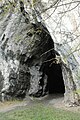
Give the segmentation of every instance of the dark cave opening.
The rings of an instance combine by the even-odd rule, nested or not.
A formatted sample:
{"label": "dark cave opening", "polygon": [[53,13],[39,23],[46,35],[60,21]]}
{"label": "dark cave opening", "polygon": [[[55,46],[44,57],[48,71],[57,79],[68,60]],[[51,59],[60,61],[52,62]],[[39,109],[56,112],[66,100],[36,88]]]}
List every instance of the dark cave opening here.
{"label": "dark cave opening", "polygon": [[[48,39],[50,40],[45,44],[44,50],[45,49],[43,53],[47,53],[43,55],[44,59],[41,69],[42,73],[43,71],[43,76],[46,74],[48,78],[47,79],[47,85],[45,89],[45,92],[47,92],[48,90],[49,94],[54,94],[59,93],[64,94],[65,92],[65,88],[62,74],[61,63],[57,64],[55,60],[56,56],[60,56],[58,52],[55,50],[54,43],[52,39]],[[43,80],[42,84],[45,84]]]}
{"label": "dark cave opening", "polygon": [[65,89],[63,80],[61,67],[60,64],[53,64],[49,67],[48,65],[48,69],[47,76],[48,76],[47,85],[49,93],[50,94],[55,94],[60,93],[61,94],[65,93]]}
{"label": "dark cave opening", "polygon": [[50,62],[46,62],[44,65],[44,69],[43,70],[45,74],[46,74],[48,78],[47,79],[47,83],[45,91],[46,93],[48,90],[49,94],[59,94],[57,93],[62,94],[66,93],[65,92],[65,88],[62,74],[61,64],[58,64]]}

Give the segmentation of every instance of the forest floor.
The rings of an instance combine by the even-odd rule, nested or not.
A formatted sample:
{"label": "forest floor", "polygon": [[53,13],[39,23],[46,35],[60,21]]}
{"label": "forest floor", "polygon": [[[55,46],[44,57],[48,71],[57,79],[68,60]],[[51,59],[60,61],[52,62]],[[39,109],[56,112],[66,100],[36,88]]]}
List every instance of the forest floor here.
{"label": "forest floor", "polygon": [[43,105],[52,107],[64,110],[75,112],[80,112],[80,106],[70,107],[65,106],[64,102],[64,98],[63,95],[59,94],[57,95],[48,95],[44,97],[38,98],[30,97],[28,96],[24,99],[26,100],[21,101],[17,100],[11,101],[0,102],[0,112],[3,113],[11,111],[17,109],[25,108],[27,106],[33,106],[38,104],[42,104]]}

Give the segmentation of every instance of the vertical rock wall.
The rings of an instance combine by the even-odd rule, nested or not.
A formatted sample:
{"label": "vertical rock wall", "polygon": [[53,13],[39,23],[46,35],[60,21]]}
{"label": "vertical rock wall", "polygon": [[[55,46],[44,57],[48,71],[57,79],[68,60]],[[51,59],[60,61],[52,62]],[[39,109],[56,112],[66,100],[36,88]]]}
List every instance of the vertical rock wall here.
{"label": "vertical rock wall", "polygon": [[[0,91],[2,98],[2,100],[15,98],[16,97],[20,98],[24,98],[27,94],[39,97],[40,96],[45,95],[48,90],[49,89],[46,90],[48,76],[46,74],[43,69],[47,60],[48,61],[50,60],[47,58],[53,59],[52,63],[60,64],[62,68],[62,72],[65,86],[65,92],[64,96],[65,100],[66,103],[75,104],[73,103],[78,104],[79,102],[79,91],[80,87],[79,74],[79,65],[80,67],[79,58],[79,18],[79,7],[78,3],[74,2],[73,6],[67,6],[64,11],[65,4],[71,0],[65,1],[58,1],[46,0],[48,1],[43,0],[38,2],[38,4],[29,1],[23,0],[16,1],[16,0],[8,2],[2,0],[0,3],[0,69],[1,79],[0,77],[1,84]],[[53,3],[53,5],[50,10],[49,8]],[[66,12],[67,8],[69,9],[69,12]],[[71,8],[75,8],[72,11]],[[65,20],[66,18],[67,22]],[[49,34],[50,31],[50,36]]]}
{"label": "vertical rock wall", "polygon": [[[42,22],[45,23],[45,24],[49,31],[52,37],[54,42],[55,50],[60,54],[62,61],[62,69],[63,77],[65,85],[65,100],[68,104],[69,100],[72,103],[78,103],[78,102],[80,98],[80,63],[80,34],[80,19],[79,21],[80,14],[79,10],[80,6],[80,2],[75,0],[74,1],[70,0],[60,0],[62,1],[57,0],[53,1],[54,0],[50,0],[44,1],[46,0],[41,0],[41,2],[39,1],[37,1],[41,4],[36,3],[34,7],[38,13],[37,15],[40,16],[41,14],[42,19],[38,19]],[[37,6],[38,4],[38,8]]]}
{"label": "vertical rock wall", "polygon": [[[1,82],[2,86],[0,88],[0,92],[2,96],[2,100],[8,99],[19,98],[24,98],[26,95],[27,94],[39,97],[40,96],[44,94],[45,89],[44,85],[46,85],[46,84],[47,78],[46,74],[44,74],[42,68],[44,60],[45,61],[46,61],[48,56],[50,56],[51,52],[48,53],[41,57],[41,55],[50,49],[54,47],[53,41],[49,34],[47,30],[42,24],[37,22],[34,18],[33,11],[32,13],[31,9],[25,8],[25,6],[23,2],[22,1],[15,3],[14,1],[10,3],[5,3],[1,4],[0,9],[1,13],[0,18],[0,64]],[[42,80],[43,84],[41,86],[41,82]],[[25,9],[27,10],[29,11],[25,11]],[[53,49],[53,53],[54,55],[54,51]]]}

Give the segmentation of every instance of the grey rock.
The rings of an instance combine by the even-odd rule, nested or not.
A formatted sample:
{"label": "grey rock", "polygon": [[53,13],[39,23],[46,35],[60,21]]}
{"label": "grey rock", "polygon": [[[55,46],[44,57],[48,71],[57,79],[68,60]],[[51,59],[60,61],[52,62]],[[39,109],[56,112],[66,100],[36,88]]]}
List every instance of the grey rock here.
{"label": "grey rock", "polygon": [[[40,23],[32,23],[34,22],[29,20],[28,22],[25,21],[26,17],[24,8],[24,6],[22,11],[19,9],[21,4],[17,3],[15,8],[13,7],[12,9],[12,7],[4,13],[1,13],[6,15],[1,19],[0,24],[2,27],[2,29],[0,29],[0,44],[1,42],[0,51],[1,55],[0,60],[1,65],[0,69],[2,73],[3,79],[4,77],[3,83],[3,87],[1,88],[2,98],[3,101],[7,99],[7,100],[16,98],[23,99],[27,94],[39,97],[46,93],[45,92],[47,82],[47,75],[43,73],[42,66],[43,66],[43,62],[47,60],[51,53],[46,53],[42,58],[41,55],[53,47],[53,41],[50,36],[47,29]],[[9,5],[8,3],[7,6]],[[18,9],[17,7],[18,5]],[[5,17],[5,21],[4,19]]]}
{"label": "grey rock", "polygon": [[[57,79],[62,79],[63,77],[64,87],[65,85],[64,101],[70,105],[76,104],[79,105],[79,101],[80,97],[78,90],[80,89],[79,72],[80,70],[78,69],[79,63],[76,56],[76,60],[73,53],[68,56],[68,53],[70,53],[71,47],[69,44],[64,44],[66,40],[65,41],[65,36],[63,40],[58,41],[58,35],[56,34],[60,32],[55,30],[54,29],[54,24],[51,23],[51,17],[48,22],[44,21],[46,15],[45,11],[46,7],[50,7],[53,1],[51,0],[49,2],[49,4],[44,4],[46,3],[42,0],[39,4],[34,6],[30,7],[30,3],[27,1],[22,2],[16,1],[11,1],[11,3],[2,1],[3,2],[0,2],[0,51],[0,85],[0,98],[2,101],[17,98],[22,99],[26,97],[26,95],[28,95],[38,97],[48,94],[50,87],[49,89],[49,84],[51,85],[49,78],[50,76],[50,79],[55,78],[55,75],[61,75],[60,78],[56,77],[56,78],[57,84],[56,82],[57,85],[59,81]],[[67,36],[71,41],[73,36],[69,35],[67,30],[64,30]],[[54,35],[57,37],[57,42],[56,39],[52,39]],[[60,88],[61,83],[56,89]],[[44,11],[43,15],[41,14],[43,9]],[[53,32],[50,31],[53,26]],[[54,70],[54,76],[52,76],[53,72]],[[35,6],[36,6],[36,10],[35,11]],[[55,4],[56,0],[55,1],[54,5]],[[78,54],[79,56],[79,51]],[[1,97],[2,94],[2,99]]]}

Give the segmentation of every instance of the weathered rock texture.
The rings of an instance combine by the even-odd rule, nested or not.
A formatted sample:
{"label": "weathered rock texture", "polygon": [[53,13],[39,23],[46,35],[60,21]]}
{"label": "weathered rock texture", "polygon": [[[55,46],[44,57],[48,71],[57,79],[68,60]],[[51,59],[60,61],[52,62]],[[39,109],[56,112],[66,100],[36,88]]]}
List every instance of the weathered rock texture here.
{"label": "weathered rock texture", "polygon": [[55,57],[54,50],[48,53],[41,57],[41,55],[50,49],[54,47],[53,41],[48,32],[46,28],[40,23],[33,23],[34,20],[35,22],[34,18],[31,18],[31,21],[28,14],[24,9],[24,5],[23,2],[17,3],[8,3],[1,5],[0,26],[1,26],[0,33],[0,68],[1,76],[2,76],[0,80],[1,80],[2,87],[1,88],[2,100],[7,99],[15,98],[16,97],[20,98],[24,98],[28,92],[29,95],[38,96],[40,96],[46,93],[47,92],[44,92],[46,88],[44,86],[44,80],[45,82],[45,86],[47,83],[47,76],[43,71],[43,64],[50,56]]}
{"label": "weathered rock texture", "polygon": [[[39,20],[43,22],[46,24],[46,25],[52,37],[54,42],[55,50],[60,54],[62,62],[62,70],[65,87],[65,97],[64,97],[66,102],[73,103],[78,103],[80,98],[79,95],[80,97],[80,22],[79,18],[80,14],[79,10],[80,6],[80,2],[75,0],[60,0],[62,1],[56,0],[41,0],[40,5],[36,2],[35,7],[36,5],[35,9],[38,11],[38,15],[41,15],[42,19]],[[37,6],[38,4],[38,8]]]}
{"label": "weathered rock texture", "polygon": [[[1,93],[0,97],[2,100],[15,98],[24,98],[27,94],[32,95],[38,97],[45,95],[49,90],[49,80],[50,76],[54,78],[52,70],[61,72],[59,75],[62,77],[58,78],[56,76],[56,80],[59,79],[63,79],[64,82],[60,89],[65,86],[65,92],[64,96],[65,100],[66,103],[77,104],[79,104],[79,91],[80,87],[79,74],[79,68],[80,64],[78,59],[79,51],[74,53],[73,52],[73,47],[74,39],[72,39],[73,35],[74,34],[70,34],[71,31],[67,29],[64,25],[67,23],[63,22],[65,18],[64,16],[62,19],[62,14],[58,16],[59,9],[63,11],[63,8],[56,8],[56,13],[53,8],[50,9],[45,12],[45,9],[50,6],[53,2],[54,1],[50,1],[47,3],[48,1],[41,1],[40,0],[38,4],[24,0],[20,1],[12,0],[14,1],[8,1],[2,0],[0,3],[0,82],[1,84],[0,89]],[[79,38],[75,40],[78,41],[75,46],[79,45]],[[73,19],[73,27],[75,21]],[[54,4],[57,5],[56,0]],[[54,15],[50,13],[53,11]],[[57,67],[57,70],[53,69]],[[68,14],[66,17],[67,17],[68,20]],[[58,77],[58,74],[54,73],[57,75]],[[75,15],[71,15],[74,16],[75,18]],[[77,34],[79,31],[76,34],[77,37]],[[48,16],[50,15],[51,17]],[[67,44],[66,42],[67,39]]]}

